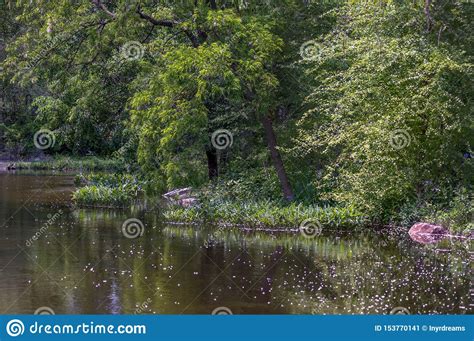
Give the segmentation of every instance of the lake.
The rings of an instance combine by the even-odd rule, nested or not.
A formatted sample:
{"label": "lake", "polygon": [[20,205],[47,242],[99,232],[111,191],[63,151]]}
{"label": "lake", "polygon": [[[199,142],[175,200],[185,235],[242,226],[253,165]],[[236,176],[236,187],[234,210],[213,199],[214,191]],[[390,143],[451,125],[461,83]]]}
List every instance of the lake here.
{"label": "lake", "polygon": [[[461,247],[452,248],[449,242],[436,245],[420,245],[409,239],[406,230],[346,232],[323,230],[323,234],[310,240],[299,234],[251,232],[234,229],[218,229],[208,226],[188,226],[164,223],[160,217],[158,206],[133,208],[125,210],[101,209],[77,209],[72,206],[70,199],[74,186],[73,176],[61,174],[1,172],[0,177],[0,313],[5,314],[31,314],[38,310],[60,314],[209,314],[214,313],[253,314],[387,314],[394,312],[417,314],[460,314],[473,313],[470,289],[472,285],[470,253]],[[139,234],[132,238],[121,228],[128,219],[137,219],[143,224]]]}

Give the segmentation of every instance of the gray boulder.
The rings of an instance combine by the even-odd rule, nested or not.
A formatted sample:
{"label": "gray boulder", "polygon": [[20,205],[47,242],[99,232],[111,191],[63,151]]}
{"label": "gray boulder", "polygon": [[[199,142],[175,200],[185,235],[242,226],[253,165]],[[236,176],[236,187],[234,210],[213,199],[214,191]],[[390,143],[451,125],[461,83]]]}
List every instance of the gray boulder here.
{"label": "gray boulder", "polygon": [[184,207],[190,207],[195,206],[198,202],[197,198],[193,197],[192,194],[192,188],[188,187],[189,188],[176,189],[166,193],[162,196],[170,203]]}
{"label": "gray boulder", "polygon": [[427,223],[415,223],[410,229],[408,233],[413,240],[420,243],[424,244],[428,244],[435,243],[449,236],[448,230],[441,226]]}

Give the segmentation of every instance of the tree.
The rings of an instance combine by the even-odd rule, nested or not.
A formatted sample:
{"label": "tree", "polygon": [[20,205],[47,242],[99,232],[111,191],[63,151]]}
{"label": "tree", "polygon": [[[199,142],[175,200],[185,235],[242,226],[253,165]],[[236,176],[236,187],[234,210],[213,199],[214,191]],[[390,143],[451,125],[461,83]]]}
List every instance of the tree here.
{"label": "tree", "polygon": [[[459,2],[446,8],[432,7],[430,32],[426,31],[426,8],[410,4],[388,3],[383,6],[377,4],[364,6],[346,5],[337,15],[339,22],[336,30],[327,35],[321,43],[317,44],[318,59],[308,62],[308,73],[318,82],[307,102],[312,107],[299,123],[298,150],[304,155],[326,160],[324,175],[318,181],[320,187],[330,186],[325,198],[340,202],[354,202],[371,216],[391,215],[407,202],[435,202],[445,195],[450,196],[458,186],[472,186],[473,165],[463,155],[471,153],[474,135],[472,97],[472,54],[463,49],[467,38],[462,36],[473,29],[468,19],[470,8]],[[439,39],[438,32],[443,27],[450,27],[444,34],[445,39]]]}
{"label": "tree", "polygon": [[[216,147],[209,138],[220,125],[229,125],[238,119],[241,111],[253,111],[255,120],[246,120],[253,125],[260,120],[264,126],[270,153],[280,180],[285,198],[290,200],[294,197],[276,145],[276,139],[270,115],[276,106],[274,96],[278,84],[275,76],[272,72],[273,62],[281,49],[281,40],[271,33],[271,21],[262,16],[251,15],[243,16],[233,10],[219,10],[211,3],[209,7],[205,6],[198,8],[195,12],[192,23],[152,17],[137,9],[140,15],[154,25],[173,27],[180,25],[187,28],[180,30],[190,39],[190,46],[180,46],[163,56],[163,66],[157,69],[146,82],[151,88],[137,93],[133,102],[135,122],[144,127],[142,136],[150,136],[144,132],[158,133],[158,139],[147,138],[142,141],[143,161],[150,160],[150,154],[156,153],[163,156],[161,167],[167,178],[172,179],[179,165],[195,158],[182,152],[196,147],[205,149],[207,160],[209,178],[212,179],[219,174]],[[150,148],[149,141],[153,141],[157,144]],[[193,30],[188,28],[199,22]],[[146,108],[147,113],[143,114],[142,108]]]}
{"label": "tree", "polygon": [[[213,179],[219,175],[219,166],[230,156],[230,151],[220,152],[210,140],[215,130],[235,128],[235,133],[264,123],[270,153],[287,198],[292,198],[291,188],[277,148],[271,113],[276,111],[277,103],[275,96],[278,84],[274,71],[274,63],[282,48],[282,40],[271,32],[274,26],[273,17],[260,10],[263,5],[252,5],[247,9],[235,3],[212,1],[192,1],[173,4],[149,1],[113,1],[91,0],[90,2],[53,4],[48,2],[33,5],[24,3],[18,20],[29,28],[9,48],[10,54],[4,65],[8,66],[14,81],[24,85],[35,83],[48,89],[48,94],[34,101],[39,113],[36,121],[38,126],[46,126],[58,135],[58,149],[83,154],[90,152],[107,153],[120,148],[120,141],[128,137],[123,133],[129,109],[133,111],[131,128],[140,130],[138,159],[146,171],[152,170],[166,177],[167,187],[186,181],[182,176],[191,168],[197,168],[186,178],[202,184],[200,149],[207,160],[208,178]],[[182,167],[185,159],[191,160],[192,167]],[[137,51],[138,58],[126,56]]]}

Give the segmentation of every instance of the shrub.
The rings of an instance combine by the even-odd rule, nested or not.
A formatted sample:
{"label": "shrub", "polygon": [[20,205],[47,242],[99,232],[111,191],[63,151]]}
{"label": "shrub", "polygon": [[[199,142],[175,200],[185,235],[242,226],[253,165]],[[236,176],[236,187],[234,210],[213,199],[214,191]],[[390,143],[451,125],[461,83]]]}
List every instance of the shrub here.
{"label": "shrub", "polygon": [[85,185],[85,187],[80,188],[73,193],[73,201],[80,206],[105,206],[122,207],[130,204],[139,197],[140,193],[142,193],[142,188],[138,180],[131,175],[125,174],[91,174],[85,175],[81,174],[76,176],[75,181],[77,185]]}

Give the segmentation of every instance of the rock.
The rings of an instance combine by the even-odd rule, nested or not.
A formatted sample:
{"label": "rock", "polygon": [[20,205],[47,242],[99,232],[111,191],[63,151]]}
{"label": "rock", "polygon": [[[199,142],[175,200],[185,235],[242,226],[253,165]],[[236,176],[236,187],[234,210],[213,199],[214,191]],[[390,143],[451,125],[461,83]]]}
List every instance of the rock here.
{"label": "rock", "polygon": [[179,205],[183,207],[191,207],[196,205],[198,201],[197,200],[196,198],[190,197],[192,198],[187,198],[178,200],[177,203]]}
{"label": "rock", "polygon": [[415,223],[410,229],[408,233],[413,240],[420,243],[424,244],[428,244],[435,243],[445,238],[448,234],[448,230],[441,226],[427,223]]}
{"label": "rock", "polygon": [[198,202],[197,198],[191,196],[192,192],[192,188],[188,187],[189,188],[176,189],[164,194],[163,197],[172,203],[183,207],[191,207],[197,204]]}

